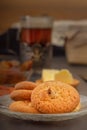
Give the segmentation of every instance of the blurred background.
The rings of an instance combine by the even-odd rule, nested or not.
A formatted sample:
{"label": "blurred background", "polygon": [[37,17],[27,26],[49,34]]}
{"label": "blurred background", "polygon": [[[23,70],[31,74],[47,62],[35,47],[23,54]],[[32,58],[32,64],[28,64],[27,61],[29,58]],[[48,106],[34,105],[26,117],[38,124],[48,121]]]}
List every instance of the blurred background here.
{"label": "blurred background", "polygon": [[[45,1],[41,0],[31,0],[27,1],[23,0],[17,0],[13,1],[9,0],[1,0],[0,3],[0,42],[1,46],[0,53],[2,53],[4,47],[5,48],[9,48],[9,45],[11,49],[16,51],[17,55],[19,55],[19,46],[18,31],[20,27],[20,20],[22,16],[31,15],[29,16],[34,16],[47,15],[53,18],[54,21],[53,28],[52,43],[57,46],[57,45],[62,46],[64,45],[66,41],[65,41],[67,36],[72,39],[71,37],[73,37],[76,32],[83,28],[86,28],[87,20],[86,22],[87,16],[87,1],[85,0],[82,1],[78,0],[49,0]],[[80,38],[84,37],[80,35],[82,37]],[[78,37],[74,37],[76,38]],[[77,39],[73,39],[75,40]]]}
{"label": "blurred background", "polygon": [[[9,60],[9,56],[14,56],[10,59],[17,59],[18,61],[18,63],[14,62],[14,64],[10,64],[12,67],[12,65],[15,66],[19,65],[20,55],[20,39],[19,35],[20,29],[20,18],[23,16],[29,15],[30,16],[39,16],[44,15],[49,16],[53,18],[53,27],[52,40],[51,42],[53,46],[53,55],[56,56],[62,55],[65,56],[65,57],[68,62],[66,63],[72,64],[87,65],[87,4],[87,0],[39,0],[1,0],[0,3],[0,60]],[[28,69],[26,67],[26,64],[23,64],[23,66],[21,66],[26,68],[22,68],[24,71],[29,70],[31,67],[31,63],[28,63]],[[4,68],[8,67],[8,62],[0,63],[1,69],[2,71],[2,66],[4,66]],[[87,66],[86,67],[86,71],[84,71],[86,74],[87,70]]]}
{"label": "blurred background", "polygon": [[87,17],[87,0],[81,0],[83,1],[79,0],[45,0],[47,1],[39,0],[28,0],[30,1],[22,0],[13,0],[15,1],[9,0],[1,0],[0,3],[0,33],[4,31],[9,27],[10,27],[12,23],[19,21],[20,17],[24,15],[34,15],[32,16],[46,14],[51,16],[56,20],[66,20],[70,19],[73,20],[77,20],[86,19]]}
{"label": "blurred background", "polygon": [[[87,20],[86,22],[87,16],[87,0],[49,0],[45,1],[41,0],[31,0],[33,1],[17,0],[14,1],[10,0],[1,0],[0,3],[0,40],[1,46],[0,53],[4,52],[3,51],[3,48],[7,48],[8,50],[9,46],[11,49],[16,51],[17,55],[19,55],[19,46],[18,31],[20,27],[20,18],[27,15],[34,16],[47,15],[52,17],[54,21],[53,28],[52,43],[56,46],[64,46],[66,41],[66,39],[72,38],[76,33],[77,32],[79,32],[79,30],[85,30],[83,29],[87,27]],[[83,32],[82,35],[79,36],[83,44]],[[77,37],[73,37],[76,39],[73,39],[76,44],[75,40],[77,41],[78,38]],[[85,36],[86,38],[86,35]],[[58,50],[57,51],[58,53]]]}

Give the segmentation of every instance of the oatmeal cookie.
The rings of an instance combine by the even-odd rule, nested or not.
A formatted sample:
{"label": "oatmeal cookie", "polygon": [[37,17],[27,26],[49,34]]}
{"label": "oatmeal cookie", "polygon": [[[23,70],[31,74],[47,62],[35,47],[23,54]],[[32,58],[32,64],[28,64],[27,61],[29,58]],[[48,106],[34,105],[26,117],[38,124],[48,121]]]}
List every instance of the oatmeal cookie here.
{"label": "oatmeal cookie", "polygon": [[31,102],[30,102],[26,100],[27,101],[16,101],[12,102],[9,106],[9,109],[12,111],[18,112],[31,113],[39,113],[39,111],[34,108],[31,104]]}
{"label": "oatmeal cookie", "polygon": [[21,81],[23,82],[18,82],[15,86],[15,88],[16,90],[21,89],[32,90],[36,87],[36,83],[29,81]]}
{"label": "oatmeal cookie", "polygon": [[51,112],[51,114],[56,113],[65,113],[74,111],[75,109],[78,105],[80,101],[80,96],[77,90],[73,87],[72,86],[62,82],[58,81],[49,81],[42,83],[37,86],[33,91],[31,96],[31,100],[32,106],[33,106],[39,111],[42,113],[46,113],[50,114]]}
{"label": "oatmeal cookie", "polygon": [[13,90],[15,91],[11,92],[10,96],[11,98],[12,99],[16,101],[21,100],[31,100],[31,96],[32,90]]}

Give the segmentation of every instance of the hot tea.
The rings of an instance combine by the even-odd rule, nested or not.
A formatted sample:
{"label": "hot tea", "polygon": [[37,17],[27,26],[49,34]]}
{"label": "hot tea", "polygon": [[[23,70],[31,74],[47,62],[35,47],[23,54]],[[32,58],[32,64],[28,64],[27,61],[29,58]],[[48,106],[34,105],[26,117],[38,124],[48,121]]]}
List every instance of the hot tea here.
{"label": "hot tea", "polygon": [[49,28],[22,28],[20,38],[21,42],[25,42],[31,46],[34,44],[39,43],[40,44],[44,44],[51,43],[51,30],[53,29]]}
{"label": "hot tea", "polygon": [[23,25],[21,29],[20,36],[20,40],[21,44],[20,42],[21,47],[20,45],[21,56],[22,62],[23,62],[27,60],[32,60],[33,64],[33,68],[35,72],[36,71],[40,72],[38,71],[43,69],[41,68],[47,68],[49,67],[48,62],[50,65],[51,51],[51,40],[52,26],[51,22],[48,17],[38,17],[40,18],[36,17],[31,18],[33,17],[27,17],[27,19],[25,19],[25,22],[23,18]]}

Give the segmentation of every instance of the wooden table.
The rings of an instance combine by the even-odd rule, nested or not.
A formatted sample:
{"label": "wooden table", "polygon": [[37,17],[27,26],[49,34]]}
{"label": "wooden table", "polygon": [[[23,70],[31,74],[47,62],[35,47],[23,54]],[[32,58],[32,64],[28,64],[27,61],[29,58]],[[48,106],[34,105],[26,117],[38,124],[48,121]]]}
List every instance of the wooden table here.
{"label": "wooden table", "polygon": [[[6,116],[2,114],[0,114],[0,124],[1,130],[18,130],[16,129],[23,130],[44,130],[42,129],[49,130],[83,130],[81,129],[86,130],[87,128],[87,115],[74,119],[64,121],[54,122],[42,122],[28,121],[12,118]],[[77,67],[79,66],[74,66],[68,65],[65,57],[63,55],[62,57],[58,57],[54,58],[52,64],[52,68],[60,69],[61,68],[67,68],[74,73],[75,71],[78,74],[77,72],[81,72],[79,71],[83,70],[85,71],[87,69],[86,65],[84,68],[84,66],[80,67],[82,66]],[[80,81],[80,85],[78,86],[78,90],[81,94],[86,95],[87,95],[87,83],[85,82],[81,79],[75,74],[76,78],[78,78]]]}

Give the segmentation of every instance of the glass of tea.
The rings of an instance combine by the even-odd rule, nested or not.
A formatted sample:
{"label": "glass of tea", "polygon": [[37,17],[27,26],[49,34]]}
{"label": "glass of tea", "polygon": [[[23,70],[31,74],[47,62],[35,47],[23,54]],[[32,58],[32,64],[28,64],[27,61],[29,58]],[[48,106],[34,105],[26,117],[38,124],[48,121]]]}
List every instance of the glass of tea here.
{"label": "glass of tea", "polygon": [[23,18],[22,16],[21,22],[20,39],[20,49],[21,61],[24,62],[28,60],[31,60],[32,62],[32,67],[34,71],[34,72],[41,73],[42,69],[45,68],[49,68],[51,64],[52,54],[52,52],[51,37],[52,33],[53,21],[51,17],[47,16],[34,17],[28,16],[24,16]]}

